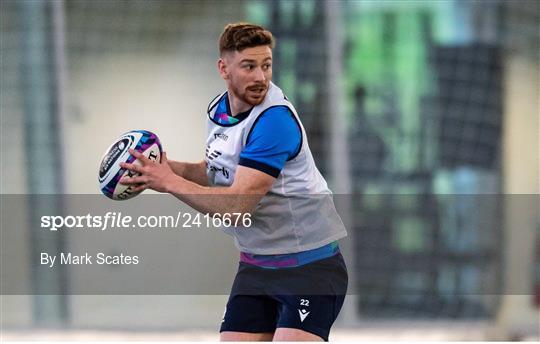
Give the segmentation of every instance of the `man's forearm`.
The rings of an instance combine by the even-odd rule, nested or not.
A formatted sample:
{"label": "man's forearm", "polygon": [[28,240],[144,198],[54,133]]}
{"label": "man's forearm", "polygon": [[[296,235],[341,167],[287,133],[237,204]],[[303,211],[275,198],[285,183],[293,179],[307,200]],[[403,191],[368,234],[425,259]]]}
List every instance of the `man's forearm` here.
{"label": "man's forearm", "polygon": [[[210,214],[239,213],[243,214],[252,213],[261,199],[271,188],[276,178],[259,170],[241,166],[237,167],[234,182],[229,186],[217,186],[213,187],[205,186],[207,181],[204,161],[194,164],[169,161],[165,152],[160,163],[153,162],[136,150],[131,149],[128,151],[143,163],[141,165],[121,163],[122,167],[138,173],[139,175],[123,177],[120,182],[126,185],[132,185],[134,191],[141,191],[147,189],[152,189],[159,192],[170,193],[195,209],[200,212]],[[201,183],[190,180],[185,177],[190,177]]]}
{"label": "man's forearm", "polygon": [[239,166],[236,171],[235,179],[232,185],[228,186],[205,187],[180,177],[172,175],[166,182],[167,186],[165,190],[201,213],[208,213],[212,215],[230,213],[240,213],[242,214],[253,213],[262,197],[269,191],[275,180],[275,178],[263,172],[243,166]]}
{"label": "man's forearm", "polygon": [[193,163],[174,161],[169,160],[169,165],[175,174],[181,177],[200,185],[204,186],[208,186],[208,181],[206,173],[206,165],[205,160],[197,163]]}
{"label": "man's forearm", "polygon": [[221,215],[227,213],[251,213],[262,196],[263,195],[253,195],[239,194],[230,187],[212,187],[202,186],[186,179],[176,177],[169,184],[168,192],[201,213],[207,213],[213,215]]}

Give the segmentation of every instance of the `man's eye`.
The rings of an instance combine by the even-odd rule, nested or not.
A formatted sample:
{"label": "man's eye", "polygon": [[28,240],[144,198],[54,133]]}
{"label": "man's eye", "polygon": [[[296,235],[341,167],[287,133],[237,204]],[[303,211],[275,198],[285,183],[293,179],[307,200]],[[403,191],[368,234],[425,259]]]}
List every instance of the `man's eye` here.
{"label": "man's eye", "polygon": [[265,64],[264,66],[263,64],[263,69],[266,70],[268,70],[271,66],[271,64]]}
{"label": "man's eye", "polygon": [[243,67],[249,70],[252,70],[254,67],[254,65],[246,65]]}

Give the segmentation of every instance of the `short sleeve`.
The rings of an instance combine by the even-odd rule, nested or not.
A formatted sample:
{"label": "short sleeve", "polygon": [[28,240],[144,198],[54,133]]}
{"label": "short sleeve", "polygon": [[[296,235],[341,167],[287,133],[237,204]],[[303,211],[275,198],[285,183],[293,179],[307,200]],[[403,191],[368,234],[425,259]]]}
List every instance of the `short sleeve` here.
{"label": "short sleeve", "polygon": [[277,106],[269,109],[259,116],[252,128],[248,136],[245,148],[240,154],[239,166],[240,165],[256,169],[277,178],[287,161],[297,155],[301,147],[302,136],[299,124],[289,108],[285,106]]}

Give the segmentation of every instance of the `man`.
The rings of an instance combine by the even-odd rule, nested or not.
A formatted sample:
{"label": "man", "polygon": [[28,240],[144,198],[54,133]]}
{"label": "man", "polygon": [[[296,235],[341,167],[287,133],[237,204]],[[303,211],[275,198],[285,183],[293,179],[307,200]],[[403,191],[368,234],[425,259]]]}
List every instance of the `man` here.
{"label": "man", "polygon": [[240,252],[240,266],[232,288],[221,328],[221,340],[250,341],[284,340],[289,341],[328,340],[329,331],[342,306],[347,286],[347,271],[336,241],[346,235],[345,228],[335,209],[331,194],[324,179],[316,168],[302,125],[295,109],[277,86],[272,83],[272,51],[274,40],[271,33],[260,26],[243,23],[226,25],[219,42],[220,56],[217,67],[227,86],[227,91],[215,98],[208,106],[208,134],[205,160],[195,163],[169,161],[164,152],[161,163],[154,163],[135,151],[130,152],[142,161],[142,166],[123,163],[122,167],[141,173],[141,177],[123,178],[122,183],[135,185],[135,192],[148,188],[171,194],[202,213],[217,214],[233,213],[252,214],[252,225],[248,228],[225,228],[226,232],[232,235]]}

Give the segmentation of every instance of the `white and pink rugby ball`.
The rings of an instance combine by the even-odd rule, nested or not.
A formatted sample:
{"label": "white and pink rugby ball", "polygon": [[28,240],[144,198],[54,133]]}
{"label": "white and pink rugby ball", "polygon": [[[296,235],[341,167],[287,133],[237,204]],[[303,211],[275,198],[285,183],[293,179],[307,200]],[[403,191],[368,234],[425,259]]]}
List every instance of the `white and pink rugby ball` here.
{"label": "white and pink rugby ball", "polygon": [[162,147],[159,138],[154,133],[144,130],[134,130],[126,133],[119,137],[107,150],[102,158],[99,173],[99,178],[100,190],[108,197],[114,200],[126,200],[134,197],[141,192],[131,192],[132,186],[120,184],[119,180],[127,175],[131,177],[140,175],[139,173],[133,172],[120,167],[120,163],[124,162],[128,163],[141,164],[141,162],[128,152],[130,148],[140,152],[149,159],[159,162],[161,161]]}

